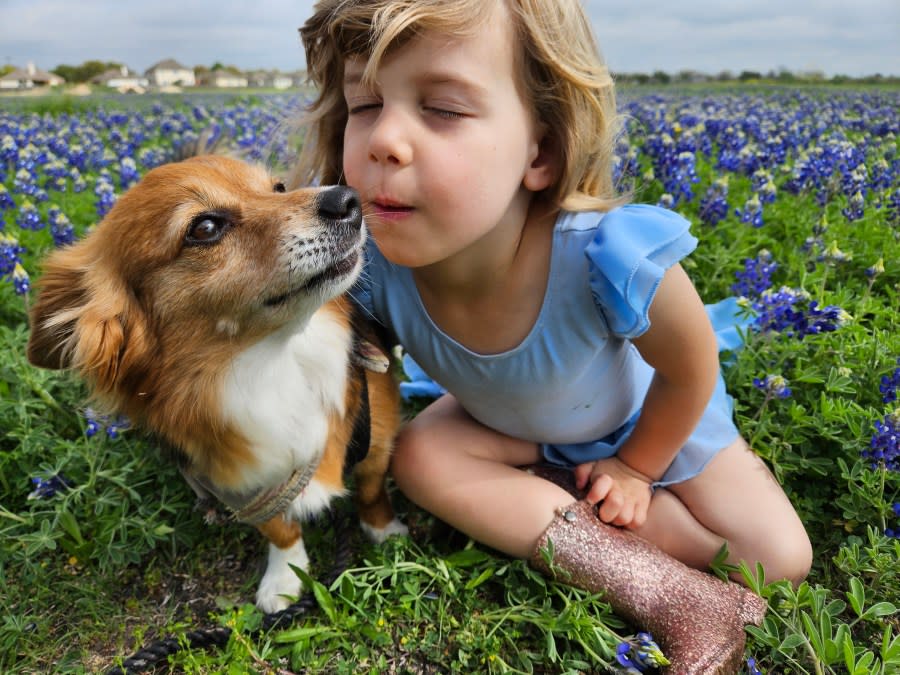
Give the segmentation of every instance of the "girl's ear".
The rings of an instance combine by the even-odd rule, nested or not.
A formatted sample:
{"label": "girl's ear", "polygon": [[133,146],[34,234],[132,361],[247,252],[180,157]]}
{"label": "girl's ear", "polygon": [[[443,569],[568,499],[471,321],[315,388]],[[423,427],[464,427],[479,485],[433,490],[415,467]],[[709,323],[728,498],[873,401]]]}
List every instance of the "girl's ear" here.
{"label": "girl's ear", "polygon": [[560,172],[561,154],[559,150],[557,138],[552,134],[543,129],[541,138],[536,145],[534,155],[523,179],[523,186],[531,192],[538,192],[547,188],[557,182]]}

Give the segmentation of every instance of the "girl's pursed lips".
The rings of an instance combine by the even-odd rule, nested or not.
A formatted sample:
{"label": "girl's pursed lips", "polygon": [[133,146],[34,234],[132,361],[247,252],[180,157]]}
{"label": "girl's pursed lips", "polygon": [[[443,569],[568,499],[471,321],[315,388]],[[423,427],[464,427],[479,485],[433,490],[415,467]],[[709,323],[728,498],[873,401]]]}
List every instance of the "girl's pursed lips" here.
{"label": "girl's pursed lips", "polygon": [[390,210],[394,211],[401,210],[408,210],[414,207],[389,197],[380,196],[371,200],[371,203],[377,208],[384,210]]}

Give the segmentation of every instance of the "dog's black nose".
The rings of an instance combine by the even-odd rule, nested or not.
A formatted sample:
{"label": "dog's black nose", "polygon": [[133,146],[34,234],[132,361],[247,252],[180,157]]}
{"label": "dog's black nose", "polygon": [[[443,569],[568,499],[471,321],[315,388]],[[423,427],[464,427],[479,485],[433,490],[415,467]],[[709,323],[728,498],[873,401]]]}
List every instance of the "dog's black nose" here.
{"label": "dog's black nose", "polygon": [[362,221],[361,203],[357,193],[354,189],[342,186],[337,186],[326,189],[320,193],[317,203],[318,215],[324,218],[339,224],[343,224],[358,228]]}

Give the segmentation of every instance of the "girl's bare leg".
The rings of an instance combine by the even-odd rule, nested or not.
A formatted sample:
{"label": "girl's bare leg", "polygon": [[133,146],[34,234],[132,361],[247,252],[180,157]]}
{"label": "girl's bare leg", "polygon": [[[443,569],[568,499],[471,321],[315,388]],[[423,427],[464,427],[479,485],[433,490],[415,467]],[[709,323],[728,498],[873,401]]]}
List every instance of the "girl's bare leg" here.
{"label": "girl's bare leg", "polygon": [[715,457],[700,475],[690,480],[658,490],[654,496],[645,525],[635,531],[673,556],[694,567],[705,569],[723,543],[727,542],[729,551],[728,562],[746,561],[754,569],[757,562],[762,563],[768,580],[788,579],[797,584],[808,574],[812,558],[811,546],[804,527],[785,494],[762,460],[739,438]]}
{"label": "girl's bare leg", "polygon": [[419,414],[401,432],[392,461],[392,473],[399,487],[412,501],[476,540],[515,557],[527,558],[533,550],[536,542],[553,518],[557,509],[573,502],[571,495],[554,484],[514,468],[539,461],[539,450],[536,444],[511,438],[485,427],[470,417],[451,395],[445,395]]}
{"label": "girl's bare leg", "polygon": [[[473,420],[449,394],[422,411],[401,433],[391,467],[397,484],[411,500],[474,539],[517,558],[527,557],[558,509],[571,503],[573,497],[560,487],[515,468],[541,460],[537,445],[500,434]],[[805,531],[790,502],[762,461],[739,439],[716,456],[698,477],[655,492],[645,525],[634,531],[687,565],[705,570],[724,542],[728,542],[729,562],[745,561],[753,567],[761,561],[769,580],[785,578],[797,583],[807,575],[811,562],[811,547]]]}

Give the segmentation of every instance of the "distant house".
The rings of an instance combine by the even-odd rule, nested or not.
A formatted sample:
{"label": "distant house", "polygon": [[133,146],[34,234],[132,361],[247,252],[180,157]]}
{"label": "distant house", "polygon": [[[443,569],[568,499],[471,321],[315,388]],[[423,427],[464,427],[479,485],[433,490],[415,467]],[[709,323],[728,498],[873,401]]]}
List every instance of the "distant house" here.
{"label": "distant house", "polygon": [[294,84],[294,78],[289,74],[284,74],[277,71],[267,71],[259,70],[248,74],[249,85],[253,87],[264,88],[286,89],[291,88]]}
{"label": "distant house", "polygon": [[174,86],[194,86],[196,82],[193,70],[185,67],[172,59],[166,59],[155,64],[146,71],[145,75],[148,79],[150,84],[159,87]]}
{"label": "distant house", "polygon": [[43,71],[35,67],[34,63],[29,62],[25,68],[16,68],[11,72],[0,78],[0,89],[4,90],[23,89],[29,89],[40,86],[58,86],[65,83],[64,79],[54,74]]}
{"label": "distant house", "polygon": [[224,88],[242,88],[248,86],[248,79],[245,75],[224,70],[217,70],[213,71],[208,71],[202,74],[198,79],[197,84],[204,86]]}
{"label": "distant house", "polygon": [[118,68],[110,69],[99,75],[91,79],[91,83],[112,88],[124,93],[132,92],[139,93],[143,93],[149,85],[149,79],[135,72],[123,65]]}

